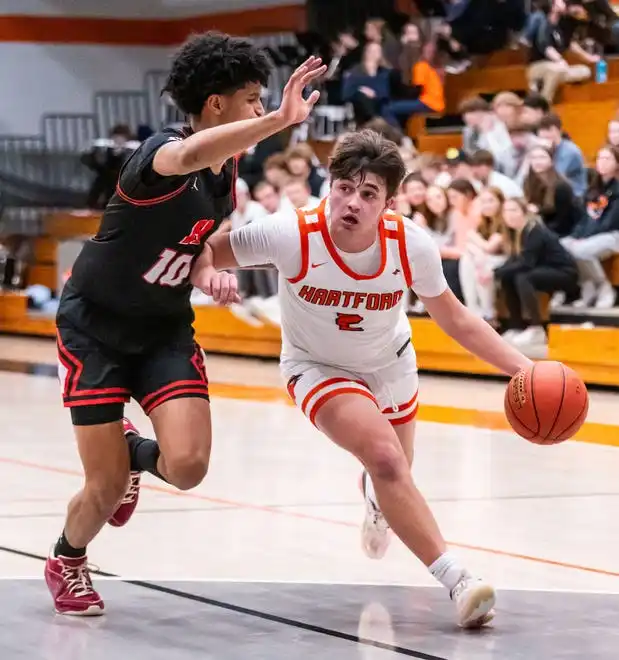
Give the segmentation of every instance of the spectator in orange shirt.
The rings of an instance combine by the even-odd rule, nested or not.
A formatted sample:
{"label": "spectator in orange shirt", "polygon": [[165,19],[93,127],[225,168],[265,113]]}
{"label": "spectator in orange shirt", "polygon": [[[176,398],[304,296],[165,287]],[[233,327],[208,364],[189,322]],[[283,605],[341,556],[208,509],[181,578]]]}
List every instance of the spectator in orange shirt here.
{"label": "spectator in orange shirt", "polygon": [[429,42],[423,47],[422,58],[413,65],[411,75],[411,86],[409,90],[411,97],[392,101],[384,106],[382,114],[385,119],[395,126],[401,127],[412,114],[423,114],[442,113],[445,109],[445,99],[443,83],[439,74],[431,63],[434,58],[436,47],[434,42]]}

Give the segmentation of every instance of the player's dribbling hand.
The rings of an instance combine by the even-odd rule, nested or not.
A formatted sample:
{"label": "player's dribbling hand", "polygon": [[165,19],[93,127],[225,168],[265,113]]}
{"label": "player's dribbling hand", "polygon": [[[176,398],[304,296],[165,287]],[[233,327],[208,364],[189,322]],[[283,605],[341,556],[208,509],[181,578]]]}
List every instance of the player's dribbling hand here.
{"label": "player's dribbling hand", "polygon": [[303,91],[305,87],[323,76],[327,69],[327,65],[322,65],[322,59],[312,56],[295,70],[285,87],[283,93],[282,102],[277,112],[289,126],[303,122],[309,115],[313,107],[320,97],[320,91],[314,90],[306,100],[303,96]]}
{"label": "player's dribbling hand", "polygon": [[195,285],[206,294],[211,296],[214,302],[220,305],[227,305],[235,303],[240,303],[241,299],[238,293],[238,282],[236,276],[232,273],[224,271],[218,271],[213,268],[204,268],[200,274],[199,281]]}

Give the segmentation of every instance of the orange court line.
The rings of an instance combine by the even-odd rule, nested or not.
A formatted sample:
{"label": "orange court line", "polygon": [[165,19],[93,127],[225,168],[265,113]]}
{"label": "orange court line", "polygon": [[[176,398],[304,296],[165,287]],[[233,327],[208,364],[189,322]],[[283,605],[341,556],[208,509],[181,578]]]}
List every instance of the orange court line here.
{"label": "orange court line", "polygon": [[[421,403],[418,410],[417,419],[421,421],[463,426],[468,426],[484,429],[509,431],[511,428],[503,412],[480,410],[447,406],[429,405]],[[284,388],[211,382],[208,387],[212,396],[242,400],[251,400],[263,402],[284,402],[290,405],[294,405]],[[591,422],[587,422],[572,440],[581,442],[619,447],[619,426]]]}
{"label": "orange court line", "polygon": [[[203,501],[229,506],[233,508],[255,511],[315,522],[319,522],[342,527],[356,528],[357,524],[351,522],[285,510],[265,505],[260,505],[208,496],[193,492],[174,490],[167,487],[148,484],[143,484],[141,488],[150,491],[178,497]],[[446,540],[448,546],[509,558],[523,560],[540,564],[613,577],[619,577],[619,572],[582,565],[554,560],[502,550]],[[82,473],[75,470],[4,457],[0,457],[0,463],[33,469],[45,472],[83,478]]]}

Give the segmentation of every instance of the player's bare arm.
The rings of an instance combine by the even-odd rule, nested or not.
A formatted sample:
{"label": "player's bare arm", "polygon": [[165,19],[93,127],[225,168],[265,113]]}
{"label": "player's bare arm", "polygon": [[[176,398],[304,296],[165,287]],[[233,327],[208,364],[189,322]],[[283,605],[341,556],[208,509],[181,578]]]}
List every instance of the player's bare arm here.
{"label": "player's bare arm", "polygon": [[[260,86],[253,90],[257,97],[254,101],[256,117],[214,126],[201,130],[198,124],[196,133],[181,141],[172,141],[160,148],[154,158],[153,169],[162,176],[182,175],[219,165],[235,155],[253,146],[264,139],[281,131],[290,126],[303,122],[308,116],[320,95],[318,91],[314,91],[306,100],[303,96],[304,88],[322,76],[326,69],[319,58],[311,57],[293,73],[284,90],[281,106],[278,110],[263,116],[258,115],[263,112],[260,100]],[[218,117],[223,105],[222,95],[214,94],[207,99],[206,105],[213,116]],[[200,124],[198,119],[193,123]]]}
{"label": "player's bare arm", "polygon": [[522,369],[530,368],[532,361],[505,341],[488,323],[474,314],[458,300],[451,290],[447,289],[441,295],[434,297],[419,296],[429,314],[442,329],[466,349],[481,359],[495,367],[507,375],[512,376]]}

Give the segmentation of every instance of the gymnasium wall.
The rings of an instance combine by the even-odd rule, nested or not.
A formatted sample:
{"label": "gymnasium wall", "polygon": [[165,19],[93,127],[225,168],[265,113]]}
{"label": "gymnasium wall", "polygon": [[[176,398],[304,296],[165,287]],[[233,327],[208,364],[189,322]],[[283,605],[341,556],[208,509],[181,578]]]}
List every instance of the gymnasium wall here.
{"label": "gymnasium wall", "polygon": [[144,74],[149,70],[166,68],[170,53],[190,32],[215,28],[242,34],[252,34],[294,31],[303,26],[304,6],[297,0],[3,0],[0,9],[0,134],[35,134],[39,132],[41,114],[58,112],[91,112],[93,92],[101,90],[108,91],[138,90],[142,88]]}

